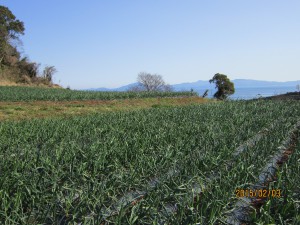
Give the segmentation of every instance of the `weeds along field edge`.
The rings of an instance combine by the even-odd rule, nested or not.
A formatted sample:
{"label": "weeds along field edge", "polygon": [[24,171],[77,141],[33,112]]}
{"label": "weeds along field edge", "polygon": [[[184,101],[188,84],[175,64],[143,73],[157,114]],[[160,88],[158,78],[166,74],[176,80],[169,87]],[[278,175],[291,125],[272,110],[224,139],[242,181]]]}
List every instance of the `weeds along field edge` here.
{"label": "weeds along field edge", "polygon": [[161,97],[173,97],[194,96],[198,96],[196,92],[184,91],[186,92],[129,92],[115,92],[83,91],[73,90],[54,88],[26,87],[12,86],[0,86],[0,101],[60,101],[83,100],[104,100],[123,99],[138,98]]}
{"label": "weeds along field edge", "polygon": [[[6,223],[56,223],[60,222],[97,223],[103,219],[102,211],[108,209],[113,209],[120,199],[129,192],[138,190],[143,191],[149,189],[149,181],[155,177],[161,177],[173,168],[183,168],[176,175],[164,180],[143,200],[132,209],[128,216],[124,206],[112,219],[113,223],[125,224],[133,220],[145,223],[152,219],[152,211],[161,208],[163,204],[174,200],[173,192],[188,196],[182,191],[177,191],[193,178],[201,181],[221,164],[231,159],[235,149],[242,143],[259,132],[263,127],[269,127],[276,119],[285,118],[284,123],[288,126],[294,122],[294,117],[299,111],[299,105],[295,102],[228,102],[223,104],[210,104],[197,106],[144,110],[135,112],[117,113],[72,118],[67,120],[63,119],[55,119],[24,121],[16,123],[12,122],[6,122],[0,123],[0,154],[2,159],[0,167],[2,171],[0,186],[2,201],[0,216],[1,222]],[[179,212],[183,215],[175,218],[183,220],[185,215],[183,210]],[[188,216],[197,222],[195,217]],[[145,212],[148,206],[149,212]],[[136,209],[141,206],[141,210]]]}

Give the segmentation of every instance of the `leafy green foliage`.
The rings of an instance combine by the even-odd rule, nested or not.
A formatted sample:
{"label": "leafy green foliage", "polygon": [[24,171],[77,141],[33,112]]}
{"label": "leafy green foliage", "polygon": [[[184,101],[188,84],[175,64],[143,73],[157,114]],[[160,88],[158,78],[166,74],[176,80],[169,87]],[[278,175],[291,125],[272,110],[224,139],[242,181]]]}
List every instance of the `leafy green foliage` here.
{"label": "leafy green foliage", "polygon": [[1,36],[0,34],[1,41],[6,41],[9,39],[15,39],[19,37],[17,36],[24,34],[24,30],[25,30],[23,22],[20,21],[16,19],[16,18],[13,14],[8,8],[4,6],[0,6],[0,30]]}
{"label": "leafy green foliage", "polygon": [[168,97],[191,96],[197,96],[197,93],[193,92],[131,92],[107,92],[85,91],[78,91],[65,89],[55,88],[24,87],[16,87],[0,86],[0,101],[32,101],[39,100],[58,101],[81,100],[105,100],[120,99],[137,98],[160,97]]}
{"label": "leafy green foliage", "polygon": [[28,57],[21,58],[21,55],[17,48],[17,44],[20,36],[23,35],[25,30],[24,23],[16,18],[14,14],[6,7],[0,5],[0,78],[4,79],[18,83],[25,83],[29,84],[33,83],[37,84],[42,83],[47,85],[52,83],[52,76],[55,71],[53,67],[45,67],[46,77],[39,77],[39,64],[35,62],[30,62]]}
{"label": "leafy green foliage", "polygon": [[0,58],[3,59],[3,63],[7,62],[9,56],[10,57],[16,56],[16,50],[10,43],[11,39],[12,40],[18,39],[20,35],[24,34],[24,30],[25,30],[23,22],[19,21],[7,7],[3,6],[0,5]]}
{"label": "leafy green foliage", "polygon": [[[222,210],[234,195],[236,188],[244,188],[247,184],[256,181],[256,176],[268,160],[268,156],[274,153],[290,128],[299,118],[294,116],[299,114],[299,102],[254,101],[245,103],[241,101],[195,106],[153,109],[124,113],[101,114],[67,119],[55,119],[0,123],[0,166],[1,170],[0,183],[0,221],[4,224],[12,223],[23,224],[65,224],[69,223],[102,224],[104,217],[112,223],[127,224],[133,223],[144,224],[158,223],[165,221],[171,224],[213,224],[219,216]],[[229,169],[228,162],[232,160],[232,154],[238,146],[271,124],[275,124],[273,129],[253,146],[240,154]],[[146,196],[134,205],[117,204],[124,195],[133,190],[148,191]],[[221,179],[213,180],[206,186],[201,195],[197,196],[192,191],[194,182],[200,186],[208,181],[212,171],[218,171],[217,176]],[[103,214],[113,208],[114,204],[120,206],[117,213],[108,217]],[[149,189],[149,181],[159,177],[160,183],[153,189]],[[176,214],[167,213],[166,206],[172,204],[177,208]],[[178,171],[168,178],[160,179],[172,169]]]}
{"label": "leafy green foliage", "polygon": [[294,150],[293,154],[289,157],[289,161],[284,165],[282,167],[277,173],[278,179],[270,184],[271,188],[277,190],[279,189],[282,190],[282,198],[272,198],[268,200],[267,204],[261,208],[255,219],[257,223],[264,224],[268,223],[281,224],[300,224],[300,217],[299,213],[300,207],[300,147],[300,141],[298,138],[298,142]]}
{"label": "leafy green foliage", "polygon": [[222,100],[227,99],[229,95],[234,94],[235,90],[234,85],[229,79],[226,75],[218,73],[214,75],[214,77],[210,80],[208,81],[211,83],[215,83],[218,90],[217,91],[214,95],[215,98]]}

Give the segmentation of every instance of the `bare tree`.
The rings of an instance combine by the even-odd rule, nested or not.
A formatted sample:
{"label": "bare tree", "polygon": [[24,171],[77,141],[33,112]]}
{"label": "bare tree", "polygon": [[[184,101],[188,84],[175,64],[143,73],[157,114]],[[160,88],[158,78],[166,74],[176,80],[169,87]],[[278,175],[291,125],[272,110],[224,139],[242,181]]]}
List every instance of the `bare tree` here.
{"label": "bare tree", "polygon": [[162,91],[166,85],[161,75],[156,74],[152,74],[144,72],[140,72],[137,79],[138,83],[147,91]]}
{"label": "bare tree", "polygon": [[53,76],[54,73],[57,72],[56,68],[53,66],[46,66],[43,71],[43,77],[46,79],[50,82],[52,82]]}

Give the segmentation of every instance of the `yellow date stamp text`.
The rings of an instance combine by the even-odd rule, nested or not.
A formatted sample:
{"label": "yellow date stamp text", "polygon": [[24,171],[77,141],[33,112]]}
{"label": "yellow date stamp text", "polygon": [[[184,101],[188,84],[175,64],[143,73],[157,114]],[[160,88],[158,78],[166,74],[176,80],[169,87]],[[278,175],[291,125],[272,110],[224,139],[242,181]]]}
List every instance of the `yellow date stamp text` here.
{"label": "yellow date stamp text", "polygon": [[236,197],[240,198],[243,197],[249,197],[266,198],[271,198],[269,197],[276,198],[280,198],[281,196],[281,190],[279,189],[236,189],[235,191]]}

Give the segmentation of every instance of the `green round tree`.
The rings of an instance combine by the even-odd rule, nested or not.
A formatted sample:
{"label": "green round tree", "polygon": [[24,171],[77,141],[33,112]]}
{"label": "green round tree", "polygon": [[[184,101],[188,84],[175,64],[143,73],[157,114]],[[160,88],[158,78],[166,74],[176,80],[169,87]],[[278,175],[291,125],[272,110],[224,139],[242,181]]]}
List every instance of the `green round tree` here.
{"label": "green round tree", "polygon": [[17,50],[16,47],[10,43],[14,40],[18,40],[19,36],[24,34],[24,30],[25,30],[23,22],[17,20],[13,13],[6,7],[1,5],[0,6],[0,67],[2,63],[10,65],[12,61],[17,60],[20,58],[20,54]]}
{"label": "green round tree", "polygon": [[228,98],[228,96],[234,94],[235,90],[234,85],[234,83],[230,81],[230,80],[227,76],[223,74],[222,74],[219,73],[215,74],[213,78],[208,81],[211,83],[215,83],[218,90],[217,91],[214,95],[215,98],[222,100],[224,100]]}

